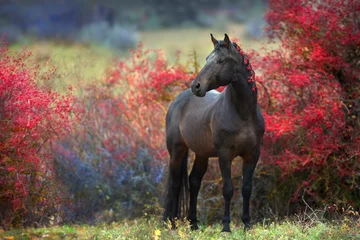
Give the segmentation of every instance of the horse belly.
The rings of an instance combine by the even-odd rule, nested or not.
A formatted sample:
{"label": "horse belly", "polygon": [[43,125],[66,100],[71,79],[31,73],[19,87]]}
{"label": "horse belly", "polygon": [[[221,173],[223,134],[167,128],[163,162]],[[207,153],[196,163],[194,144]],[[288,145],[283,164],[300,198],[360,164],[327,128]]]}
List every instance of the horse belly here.
{"label": "horse belly", "polygon": [[180,131],[182,135],[183,139],[186,144],[192,151],[198,155],[205,157],[216,157],[216,151],[214,146],[212,137],[211,132],[206,129],[193,129],[190,127],[185,130],[180,128]]}
{"label": "horse belly", "polygon": [[179,129],[182,137],[185,143],[192,151],[201,156],[206,157],[216,157],[216,153],[215,148],[213,143],[213,139],[212,132],[210,128],[210,124],[212,115],[212,107],[218,98],[219,92],[211,90],[207,93],[205,97],[200,98],[195,96],[191,93],[188,97],[188,101],[182,110],[182,114],[179,123]]}

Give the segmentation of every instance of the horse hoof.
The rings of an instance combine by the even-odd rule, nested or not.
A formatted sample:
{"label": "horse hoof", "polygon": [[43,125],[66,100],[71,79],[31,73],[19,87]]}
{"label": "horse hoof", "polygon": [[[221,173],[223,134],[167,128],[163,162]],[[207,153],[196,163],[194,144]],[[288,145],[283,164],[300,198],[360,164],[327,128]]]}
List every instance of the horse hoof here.
{"label": "horse hoof", "polygon": [[249,224],[245,224],[244,229],[244,231],[247,231],[251,229],[251,225]]}
{"label": "horse hoof", "polygon": [[224,227],[221,232],[222,233],[231,233],[231,232],[230,228]]}
{"label": "horse hoof", "polygon": [[195,223],[196,224],[191,224],[191,230],[199,230],[199,228],[197,224]]}
{"label": "horse hoof", "polygon": [[175,222],[171,222],[171,230],[176,230],[177,228],[177,227]]}

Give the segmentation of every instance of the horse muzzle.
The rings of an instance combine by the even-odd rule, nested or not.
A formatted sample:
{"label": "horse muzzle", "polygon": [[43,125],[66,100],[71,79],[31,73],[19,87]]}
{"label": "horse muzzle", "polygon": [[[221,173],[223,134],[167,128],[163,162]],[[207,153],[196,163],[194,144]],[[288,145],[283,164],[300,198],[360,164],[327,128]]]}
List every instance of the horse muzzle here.
{"label": "horse muzzle", "polygon": [[191,88],[194,95],[198,97],[204,97],[206,95],[206,91],[204,91],[200,83],[198,82],[193,81],[191,85]]}

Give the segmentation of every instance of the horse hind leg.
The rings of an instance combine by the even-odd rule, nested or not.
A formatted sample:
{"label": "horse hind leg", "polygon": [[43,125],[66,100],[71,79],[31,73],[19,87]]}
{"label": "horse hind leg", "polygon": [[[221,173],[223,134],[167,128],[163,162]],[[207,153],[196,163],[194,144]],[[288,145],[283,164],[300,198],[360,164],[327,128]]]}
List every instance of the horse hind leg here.
{"label": "horse hind leg", "polygon": [[261,149],[257,148],[250,159],[244,159],[242,170],[243,178],[242,194],[243,198],[243,212],[242,219],[244,224],[244,228],[245,230],[250,228],[251,227],[250,222],[250,198],[252,193],[253,181],[253,176],[260,154],[260,150]]}
{"label": "horse hind leg", "polygon": [[191,223],[191,227],[194,231],[198,229],[197,220],[197,210],[196,212],[197,204],[197,199],[199,191],[201,186],[201,182],[203,177],[206,172],[208,165],[208,158],[199,156],[200,155],[196,155],[193,167],[189,177],[190,189],[190,206],[188,215],[188,219]]}
{"label": "horse hind leg", "polygon": [[[182,143],[178,143],[176,144],[168,144],[168,150],[170,155],[169,172],[166,201],[165,204],[165,210],[163,218],[165,221],[170,220],[174,229],[175,227],[175,219],[179,217],[179,202],[181,189],[182,187],[187,188],[187,165],[188,149],[186,145]],[[185,196],[188,192],[184,192]],[[186,181],[184,181],[185,177],[186,174]]]}

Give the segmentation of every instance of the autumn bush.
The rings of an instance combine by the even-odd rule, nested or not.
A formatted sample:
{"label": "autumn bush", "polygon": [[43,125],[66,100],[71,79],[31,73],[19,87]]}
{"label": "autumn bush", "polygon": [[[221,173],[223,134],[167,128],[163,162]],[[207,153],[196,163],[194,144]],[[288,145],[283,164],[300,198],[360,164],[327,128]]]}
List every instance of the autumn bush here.
{"label": "autumn bush", "polygon": [[51,67],[42,68],[32,61],[31,53],[25,50],[18,52],[10,52],[4,44],[0,42],[0,224],[4,227],[41,224],[47,224],[57,211],[62,198],[61,187],[54,182],[51,153],[48,145],[55,139],[70,129],[69,115],[73,109],[72,103],[73,97],[68,94],[60,95],[45,88],[40,87],[36,82],[47,81],[54,76],[55,69]]}
{"label": "autumn bush", "polygon": [[103,220],[107,221],[142,216],[144,212],[160,214],[162,202],[168,156],[165,146],[165,115],[169,104],[179,90],[184,89],[192,76],[181,64],[170,65],[164,57],[160,50],[145,50],[141,44],[132,51],[129,59],[118,61],[107,71],[103,80],[97,84],[85,86],[83,90],[83,95],[78,100],[77,105],[81,113],[81,119],[74,131],[69,134],[53,146],[58,179],[65,185],[72,196],[73,202],[72,208],[68,209],[68,220],[94,222]]}
{"label": "autumn bush", "polygon": [[[319,2],[310,0],[294,1],[272,0],[269,4],[269,9],[266,15],[269,36],[280,41],[280,48],[267,52],[264,57],[254,56],[255,65],[262,73],[262,78],[257,80],[264,86],[261,99],[267,126],[264,142],[262,164],[276,168],[278,179],[274,179],[276,183],[269,193],[270,199],[279,204],[275,207],[283,214],[300,211],[305,201],[313,207],[351,206],[360,208],[360,124],[359,120],[360,114],[360,64],[360,38],[359,20],[360,6],[357,1],[343,1],[327,0]],[[287,202],[286,208],[280,206]],[[274,170],[267,173],[272,175]]]}

